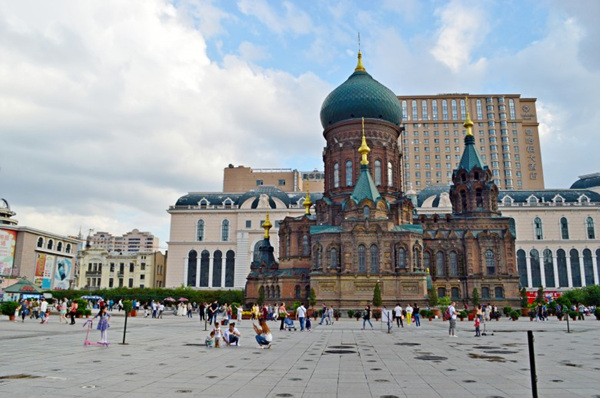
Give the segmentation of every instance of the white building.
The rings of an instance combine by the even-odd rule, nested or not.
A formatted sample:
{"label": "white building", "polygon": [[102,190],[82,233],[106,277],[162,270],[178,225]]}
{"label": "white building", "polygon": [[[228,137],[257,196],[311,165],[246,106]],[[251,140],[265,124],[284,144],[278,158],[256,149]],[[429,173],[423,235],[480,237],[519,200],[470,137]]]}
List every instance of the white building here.
{"label": "white building", "polygon": [[91,247],[105,249],[110,252],[134,253],[137,252],[154,252],[159,250],[159,239],[149,232],[141,232],[136,229],[134,229],[120,237],[114,236],[107,232],[98,232],[89,238]]}
{"label": "white building", "polygon": [[[307,193],[295,192],[286,193],[275,187],[263,186],[245,193],[227,193],[193,192],[179,198],[175,205],[169,207],[168,212],[171,216],[170,238],[168,244],[166,287],[175,287],[183,285],[205,289],[236,288],[244,288],[254,253],[258,253],[258,245],[263,242],[264,231],[261,227],[268,212],[273,228],[270,235],[276,236],[281,221],[288,216],[296,217],[303,214],[305,210],[302,206]],[[271,239],[277,259],[279,250],[278,239]],[[314,204],[322,195],[310,193],[311,200]]]}

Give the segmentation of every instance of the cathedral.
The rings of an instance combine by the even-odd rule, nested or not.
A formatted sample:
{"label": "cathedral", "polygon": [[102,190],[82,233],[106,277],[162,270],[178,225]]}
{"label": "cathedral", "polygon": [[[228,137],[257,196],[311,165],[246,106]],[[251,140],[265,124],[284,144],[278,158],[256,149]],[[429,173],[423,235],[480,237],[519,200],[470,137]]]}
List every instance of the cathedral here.
{"label": "cathedral", "polygon": [[379,285],[384,305],[393,307],[397,302],[425,304],[433,290],[439,296],[447,296],[456,301],[469,301],[474,289],[493,292],[488,300],[498,305],[515,305],[519,298],[519,278],[515,263],[515,229],[513,219],[499,215],[497,202],[498,190],[492,179],[492,174],[477,152],[472,131],[473,124],[468,115],[465,122],[465,148],[460,161],[453,173],[450,194],[452,213],[447,215],[415,216],[416,196],[414,192],[402,192],[403,164],[401,143],[402,123],[402,110],[399,100],[392,91],[374,79],[365,69],[359,52],[357,66],[348,79],[328,95],[322,106],[320,115],[325,143],[323,154],[325,178],[323,196],[312,206],[308,192],[304,203],[305,213],[302,217],[285,217],[279,228],[279,258],[275,259],[269,233],[271,225],[268,219],[263,225],[265,232],[264,240],[251,265],[246,285],[246,302],[256,302],[260,295],[267,301],[306,301],[312,288],[318,300],[340,309],[359,308],[372,301],[375,287]]}

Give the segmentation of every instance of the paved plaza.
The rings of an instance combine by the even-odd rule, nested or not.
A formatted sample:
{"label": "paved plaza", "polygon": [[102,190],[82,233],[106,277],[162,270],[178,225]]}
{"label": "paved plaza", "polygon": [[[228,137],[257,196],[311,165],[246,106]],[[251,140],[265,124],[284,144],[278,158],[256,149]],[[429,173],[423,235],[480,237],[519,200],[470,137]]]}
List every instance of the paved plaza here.
{"label": "paved plaza", "polygon": [[[547,322],[530,322],[527,317],[515,322],[506,319],[488,324],[488,335],[475,339],[471,321],[457,322],[457,338],[450,338],[447,333],[448,322],[425,320],[417,330],[413,325],[387,333],[380,323],[375,323],[375,330],[361,330],[362,321],[343,319],[331,326],[320,326],[314,321],[312,332],[279,331],[278,323],[270,322],[274,337],[272,349],[257,349],[250,321],[243,321],[239,328],[242,335],[242,346],[211,349],[203,347],[204,325],[198,318],[190,319],[168,315],[159,320],[140,317],[128,318],[127,346],[122,344],[124,316],[114,314],[109,332],[110,347],[92,346],[84,347],[85,330],[81,318],[75,326],[59,324],[56,315],[44,326],[33,320],[13,322],[3,315],[0,322],[1,353],[0,368],[0,397],[184,397],[188,396],[223,397],[532,397],[526,331],[534,330],[539,397],[600,397],[600,323],[590,316],[586,321],[571,322],[572,333],[566,334],[566,323],[553,319]],[[93,330],[90,340],[98,341],[100,332]]]}

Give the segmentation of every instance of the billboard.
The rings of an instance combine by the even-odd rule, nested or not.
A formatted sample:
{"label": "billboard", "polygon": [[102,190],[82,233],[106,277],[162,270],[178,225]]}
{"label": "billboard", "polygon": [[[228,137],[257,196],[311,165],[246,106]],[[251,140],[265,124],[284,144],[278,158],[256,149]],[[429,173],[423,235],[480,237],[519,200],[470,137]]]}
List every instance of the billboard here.
{"label": "billboard", "polygon": [[56,257],[56,267],[54,273],[54,290],[64,290],[69,289],[69,283],[71,278],[72,266],[72,259],[68,258],[60,257]]}
{"label": "billboard", "polygon": [[10,276],[12,272],[13,265],[17,233],[16,231],[0,229],[0,276]]}
{"label": "billboard", "polygon": [[54,265],[55,260],[55,256],[42,253],[37,253],[36,268],[33,282],[37,285],[45,289],[50,289],[51,287],[52,276]]}

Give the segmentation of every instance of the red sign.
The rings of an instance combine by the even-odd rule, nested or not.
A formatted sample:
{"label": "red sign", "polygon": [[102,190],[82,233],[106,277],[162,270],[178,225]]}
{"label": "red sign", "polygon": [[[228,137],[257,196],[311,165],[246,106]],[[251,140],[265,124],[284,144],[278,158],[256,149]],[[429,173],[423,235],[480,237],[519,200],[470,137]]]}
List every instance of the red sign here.
{"label": "red sign", "polygon": [[[562,293],[557,291],[548,290],[547,292],[545,289],[544,293],[544,297],[546,302],[553,301],[560,297]],[[527,291],[527,295],[528,301],[529,304],[533,303],[537,298],[537,291]]]}
{"label": "red sign", "polygon": [[32,286],[26,285],[21,288],[21,292],[28,292],[35,291],[35,290]]}

